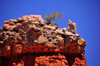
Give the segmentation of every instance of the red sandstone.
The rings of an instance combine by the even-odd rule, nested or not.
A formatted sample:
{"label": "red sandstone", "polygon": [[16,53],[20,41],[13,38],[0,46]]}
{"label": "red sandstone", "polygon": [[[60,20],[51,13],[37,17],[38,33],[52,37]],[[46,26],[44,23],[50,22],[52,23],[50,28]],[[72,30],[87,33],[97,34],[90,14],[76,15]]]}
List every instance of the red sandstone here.
{"label": "red sandstone", "polygon": [[78,35],[76,29],[76,24],[72,22],[69,19],[68,24],[68,32],[66,28],[60,29],[58,24],[56,24],[52,22],[44,22],[44,21],[40,15],[29,15],[27,16],[23,16],[23,17],[18,19],[5,21],[4,24],[3,28],[0,29],[0,66],[87,66],[86,64],[86,60],[84,55],[85,53],[84,46],[85,48],[86,44],[85,40]]}

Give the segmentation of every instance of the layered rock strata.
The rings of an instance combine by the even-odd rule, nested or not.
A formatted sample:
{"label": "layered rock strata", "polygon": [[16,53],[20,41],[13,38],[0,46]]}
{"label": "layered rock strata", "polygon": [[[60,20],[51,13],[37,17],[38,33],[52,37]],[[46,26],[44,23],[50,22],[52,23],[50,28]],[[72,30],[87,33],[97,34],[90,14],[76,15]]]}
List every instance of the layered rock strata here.
{"label": "layered rock strata", "polygon": [[[86,41],[82,38],[80,38],[79,34],[77,34],[76,28],[76,24],[72,22],[69,19],[68,24],[68,30],[67,32],[67,28],[60,29],[58,24],[56,24],[52,22],[44,22],[44,21],[41,16],[42,15],[26,15],[28,16],[24,16],[21,18],[15,19],[11,19],[7,21],[4,22],[3,28],[0,29],[0,54],[1,58],[0,59],[0,63],[2,66],[6,66],[7,65],[3,65],[3,62],[12,64],[9,66],[21,66],[19,65],[26,66],[49,66],[47,65],[56,66],[73,66],[77,65],[86,66],[86,62],[84,54],[84,49],[86,45]],[[6,61],[6,62],[2,60],[2,55],[4,59],[5,58],[8,58],[3,56],[8,56],[14,60],[10,60],[11,62]],[[25,60],[26,58],[30,59],[30,57],[33,58],[28,64],[27,62],[29,61]],[[47,54],[51,53],[50,54],[50,55]],[[29,53],[28,55],[26,54]],[[75,53],[75,57],[74,55]],[[22,57],[19,57],[20,56]],[[69,57],[71,58],[68,58]]]}

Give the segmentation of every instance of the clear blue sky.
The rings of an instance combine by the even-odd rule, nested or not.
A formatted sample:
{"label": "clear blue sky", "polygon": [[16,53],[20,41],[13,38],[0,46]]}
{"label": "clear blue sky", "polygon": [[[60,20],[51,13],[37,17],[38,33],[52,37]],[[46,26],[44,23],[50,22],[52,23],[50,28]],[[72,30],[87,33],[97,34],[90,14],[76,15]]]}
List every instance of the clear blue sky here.
{"label": "clear blue sky", "polygon": [[63,12],[64,14],[63,13],[64,18],[62,20],[58,20],[57,24],[58,23],[60,27],[60,28],[64,28],[65,26],[67,29],[67,22],[69,19],[77,24],[77,33],[81,35],[79,36],[83,38],[86,40],[87,44],[87,47],[86,45],[85,50],[86,54],[85,54],[87,62],[87,66],[100,66],[100,42],[99,44],[100,38],[100,26],[99,28],[100,24],[100,1],[98,0],[0,0],[0,28],[3,27],[3,22],[10,19],[16,19],[23,16],[24,15],[29,15],[33,14],[38,15],[42,15],[42,16],[45,21],[44,16],[44,14],[51,14],[53,12]]}

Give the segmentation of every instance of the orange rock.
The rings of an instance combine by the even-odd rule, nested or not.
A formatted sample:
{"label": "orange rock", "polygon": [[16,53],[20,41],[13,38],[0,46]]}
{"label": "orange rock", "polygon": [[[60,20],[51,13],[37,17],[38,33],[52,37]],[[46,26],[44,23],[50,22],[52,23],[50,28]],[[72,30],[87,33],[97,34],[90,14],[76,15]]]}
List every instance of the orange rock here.
{"label": "orange rock", "polygon": [[[68,30],[67,32],[67,28],[62,28],[64,29],[59,28],[59,25],[55,23],[51,22],[44,22],[44,21],[41,16],[42,15],[27,15],[17,19],[12,20],[12,19],[9,20],[4,22],[3,28],[0,29],[0,64],[1,64],[0,66],[6,66],[7,63],[10,66],[73,66],[77,65],[86,66],[86,60],[84,54],[85,54],[84,49],[86,45],[86,41],[82,38],[81,39],[78,33],[77,35],[76,28],[76,24],[72,22],[69,19],[68,24]],[[2,61],[2,57],[4,58]],[[2,64],[2,62],[4,63],[6,64]],[[8,60],[5,60],[6,59]]]}

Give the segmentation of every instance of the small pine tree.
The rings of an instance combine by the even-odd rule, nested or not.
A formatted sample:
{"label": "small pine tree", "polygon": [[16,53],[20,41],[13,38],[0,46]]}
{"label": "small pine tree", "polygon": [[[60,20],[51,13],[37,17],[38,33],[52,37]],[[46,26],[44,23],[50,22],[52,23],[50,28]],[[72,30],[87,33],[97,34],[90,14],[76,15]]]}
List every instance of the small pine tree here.
{"label": "small pine tree", "polygon": [[64,13],[54,12],[50,15],[45,14],[44,18],[46,18],[46,21],[51,22],[52,20],[57,22],[58,19],[62,19],[63,18],[62,14]]}

